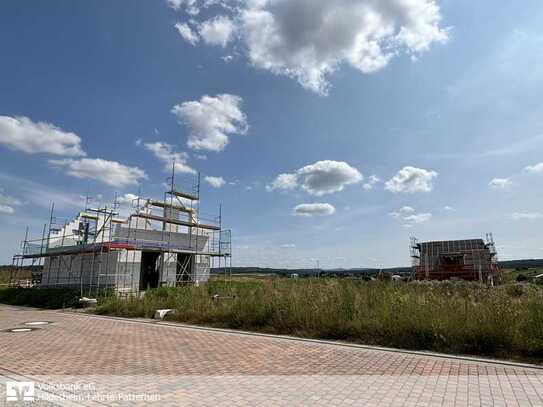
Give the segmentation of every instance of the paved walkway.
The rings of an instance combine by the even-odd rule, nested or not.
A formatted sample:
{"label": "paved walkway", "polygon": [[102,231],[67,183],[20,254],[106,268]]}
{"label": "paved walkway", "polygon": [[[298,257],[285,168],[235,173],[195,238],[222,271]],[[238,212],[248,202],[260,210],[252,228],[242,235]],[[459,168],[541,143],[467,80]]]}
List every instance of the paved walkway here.
{"label": "paved walkway", "polygon": [[[34,389],[34,399],[45,405],[186,405],[350,405],[424,406],[429,405],[543,406],[543,370],[521,366],[456,359],[436,356],[351,347],[325,343],[292,340],[276,337],[248,335],[120,319],[105,318],[79,314],[17,308],[0,305],[0,406],[6,399],[6,391],[13,396],[14,384],[9,382],[32,382]],[[10,328],[37,327],[31,332],[9,332]],[[51,322],[47,325],[24,325],[36,321]],[[15,397],[23,395],[23,389]]]}

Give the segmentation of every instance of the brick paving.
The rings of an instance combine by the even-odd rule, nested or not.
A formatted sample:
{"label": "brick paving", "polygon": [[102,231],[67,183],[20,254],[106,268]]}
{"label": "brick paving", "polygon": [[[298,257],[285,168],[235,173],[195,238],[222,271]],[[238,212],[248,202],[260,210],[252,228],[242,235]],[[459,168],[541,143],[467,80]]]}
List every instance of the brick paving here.
{"label": "brick paving", "polygon": [[[16,308],[0,305],[0,405],[5,401],[5,382],[9,380],[34,381],[40,394],[35,397],[45,405],[112,405],[248,405],[317,405],[462,406],[466,405],[511,406],[543,406],[543,370],[521,366],[447,358],[436,356],[351,347],[325,343],[299,341],[267,336],[256,336],[120,319],[103,318],[81,314]],[[52,323],[30,332],[12,333],[4,330],[19,327],[30,321],[48,321]]]}

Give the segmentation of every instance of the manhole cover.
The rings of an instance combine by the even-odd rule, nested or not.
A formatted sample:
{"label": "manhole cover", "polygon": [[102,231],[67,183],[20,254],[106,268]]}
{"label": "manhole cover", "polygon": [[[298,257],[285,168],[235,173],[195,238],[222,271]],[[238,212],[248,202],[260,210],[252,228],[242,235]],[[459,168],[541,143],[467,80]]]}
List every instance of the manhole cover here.
{"label": "manhole cover", "polygon": [[32,322],[28,322],[24,323],[24,325],[29,326],[34,326],[47,325],[52,323],[49,321],[30,321]]}
{"label": "manhole cover", "polygon": [[39,329],[37,328],[26,327],[22,327],[20,328],[16,328],[6,329],[1,332],[12,333],[22,333],[29,332]]}

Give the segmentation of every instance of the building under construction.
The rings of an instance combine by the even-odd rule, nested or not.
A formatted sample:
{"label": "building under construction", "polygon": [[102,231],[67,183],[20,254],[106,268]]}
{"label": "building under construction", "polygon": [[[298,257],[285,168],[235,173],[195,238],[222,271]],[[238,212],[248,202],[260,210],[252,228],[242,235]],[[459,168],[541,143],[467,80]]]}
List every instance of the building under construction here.
{"label": "building under construction", "polygon": [[414,278],[418,280],[445,280],[454,278],[491,284],[497,283],[498,277],[497,255],[493,239],[491,234],[487,234],[486,242],[482,239],[420,242],[415,238],[411,238],[410,246]]}
{"label": "building under construction", "polygon": [[[216,267],[228,271],[231,266],[231,231],[222,229],[222,219],[220,208],[218,216],[205,218],[199,214],[200,186],[199,180],[190,193],[174,189],[173,174],[171,185],[162,200],[136,198],[124,210],[117,201],[110,207],[90,207],[87,200],[87,207],[71,220],[60,221],[55,217],[53,204],[49,224],[45,225],[40,239],[32,240],[28,238],[28,230],[20,253],[14,256],[11,283],[17,283],[17,270],[26,265],[42,265],[42,273],[33,276],[33,285],[44,287],[68,287],[80,289],[82,294],[92,296],[107,290],[130,294],[138,293],[147,289],[164,286],[173,287],[186,284],[205,282],[209,279],[211,268]],[[125,214],[121,216],[119,209],[123,209]]]}

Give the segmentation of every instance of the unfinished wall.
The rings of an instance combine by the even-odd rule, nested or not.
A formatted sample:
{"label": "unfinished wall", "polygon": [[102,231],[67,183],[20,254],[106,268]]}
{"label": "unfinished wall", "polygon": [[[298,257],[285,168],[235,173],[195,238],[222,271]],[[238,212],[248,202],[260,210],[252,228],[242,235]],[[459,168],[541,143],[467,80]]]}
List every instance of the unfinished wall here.
{"label": "unfinished wall", "polygon": [[116,288],[122,290],[137,290],[139,282],[140,264],[141,253],[136,251],[116,251],[107,253],[82,253],[70,255],[52,256],[45,259],[41,283],[41,287],[60,287],[83,288],[83,291],[110,288]]}

